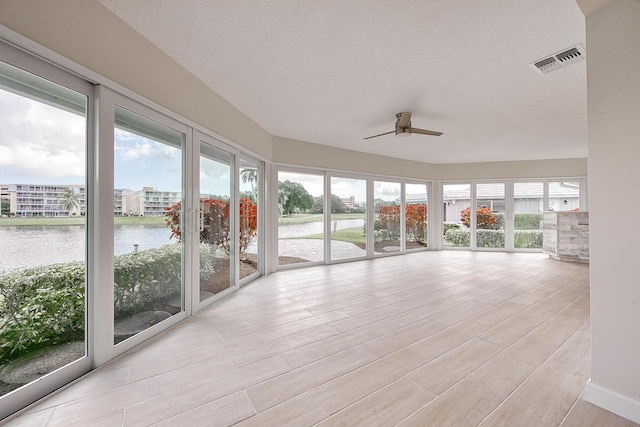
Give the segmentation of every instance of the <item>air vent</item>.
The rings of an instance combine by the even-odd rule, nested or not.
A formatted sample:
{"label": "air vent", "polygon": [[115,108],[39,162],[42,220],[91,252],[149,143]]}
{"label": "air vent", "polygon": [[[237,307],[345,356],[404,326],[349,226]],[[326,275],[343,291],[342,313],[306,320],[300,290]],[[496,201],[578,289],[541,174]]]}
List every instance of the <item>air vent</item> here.
{"label": "air vent", "polygon": [[581,61],[585,59],[585,50],[581,44],[575,46],[544,58],[529,64],[533,69],[541,75],[544,75],[562,68],[564,68],[574,63]]}

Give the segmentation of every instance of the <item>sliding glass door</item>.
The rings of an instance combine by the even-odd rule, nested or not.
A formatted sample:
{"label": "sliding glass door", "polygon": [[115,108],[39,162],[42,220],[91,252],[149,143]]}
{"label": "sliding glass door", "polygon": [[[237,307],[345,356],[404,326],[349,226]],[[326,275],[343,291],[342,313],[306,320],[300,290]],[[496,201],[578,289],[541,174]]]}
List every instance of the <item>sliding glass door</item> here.
{"label": "sliding glass door", "polygon": [[261,204],[262,196],[259,189],[262,184],[262,169],[261,162],[241,153],[239,163],[239,194],[240,198],[239,207],[239,279],[244,283],[259,275],[261,268],[262,257],[259,231],[262,227],[262,208]]}
{"label": "sliding glass door", "polygon": [[[87,178],[93,171],[88,157],[91,150],[88,135],[91,86],[85,82],[60,72],[47,64],[39,64],[38,73],[47,79],[28,72],[0,60],[0,129],[0,270],[0,419],[19,409],[88,371],[91,366],[87,318],[91,313],[88,301],[89,278],[91,269],[88,258],[88,215],[93,215],[86,202],[91,195]],[[0,58],[14,58],[18,64],[24,56],[0,43]]]}
{"label": "sliding glass door", "polygon": [[183,273],[184,258],[183,241],[185,234],[183,204],[183,149],[186,137],[184,133],[120,106],[115,106],[114,160],[114,343],[117,344],[159,323],[184,310]]}
{"label": "sliding glass door", "polygon": [[475,216],[476,230],[475,246],[481,248],[505,248],[505,183],[477,183],[475,188],[476,204]]}
{"label": "sliding glass door", "polygon": [[471,228],[472,224],[471,201],[471,184],[443,184],[443,233],[443,247],[471,248]]}
{"label": "sliding glass door", "polygon": [[281,266],[324,261],[324,229],[324,176],[316,174],[285,171],[278,171],[277,199],[278,203],[278,265]]}
{"label": "sliding glass door", "polygon": [[536,249],[542,249],[543,237],[542,225],[544,206],[544,182],[517,182],[512,185],[514,185],[514,233],[513,240],[515,249],[523,249],[527,248]]}
{"label": "sliding glass door", "polygon": [[374,181],[374,209],[375,213],[374,228],[374,253],[379,255],[397,252],[401,251],[401,237],[402,233],[401,220],[401,184],[398,182]]}
{"label": "sliding glass door", "polygon": [[367,208],[367,180],[361,179],[331,176],[331,191],[330,237],[331,261],[367,257],[367,235],[365,223]]}
{"label": "sliding glass door", "polygon": [[[585,199],[586,187],[586,179],[555,180],[490,182],[480,182],[469,184],[443,184],[444,247],[464,247],[472,249],[541,250],[543,246],[543,211],[575,211],[588,206]],[[470,205],[475,205],[475,209],[471,209]]]}
{"label": "sliding glass door", "polygon": [[198,203],[198,215],[197,228],[198,232],[199,276],[199,294],[198,301],[202,302],[235,286],[234,275],[234,249],[232,243],[233,189],[232,174],[233,166],[231,154],[212,145],[208,142],[200,140],[199,145],[199,181],[200,195]]}
{"label": "sliding glass door", "polygon": [[405,183],[405,224],[406,250],[409,251],[428,247],[428,184]]}

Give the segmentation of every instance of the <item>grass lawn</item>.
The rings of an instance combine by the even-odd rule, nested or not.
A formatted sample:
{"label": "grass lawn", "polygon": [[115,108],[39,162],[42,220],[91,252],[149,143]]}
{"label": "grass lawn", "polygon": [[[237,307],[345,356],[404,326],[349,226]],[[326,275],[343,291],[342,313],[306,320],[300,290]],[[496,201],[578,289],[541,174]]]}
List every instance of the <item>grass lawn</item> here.
{"label": "grass lawn", "polygon": [[[278,218],[278,225],[299,224],[309,223],[314,222],[320,222],[324,221],[324,214],[292,214],[294,215]],[[339,214],[331,214],[331,220],[358,219],[365,219],[365,213],[343,213]]]}
{"label": "grass lawn", "polygon": [[[14,218],[0,218],[0,227],[19,226],[59,226],[84,225],[86,218],[84,217],[42,217]],[[165,225],[164,215],[157,217],[115,217],[115,225]]]}

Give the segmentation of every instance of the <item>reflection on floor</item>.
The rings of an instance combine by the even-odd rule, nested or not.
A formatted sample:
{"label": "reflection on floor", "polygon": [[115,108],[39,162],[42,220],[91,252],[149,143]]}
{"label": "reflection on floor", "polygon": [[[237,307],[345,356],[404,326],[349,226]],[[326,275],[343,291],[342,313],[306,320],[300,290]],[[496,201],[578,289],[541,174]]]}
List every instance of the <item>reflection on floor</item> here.
{"label": "reflection on floor", "polygon": [[439,426],[456,425],[632,426],[632,423],[585,402],[580,398],[590,374],[590,338],[588,265],[558,262],[539,254],[480,253],[443,251],[284,271],[265,277],[166,333],[86,376],[74,385],[32,407],[8,425],[50,426],[87,425],[95,426],[188,425],[296,426],[363,425]]}

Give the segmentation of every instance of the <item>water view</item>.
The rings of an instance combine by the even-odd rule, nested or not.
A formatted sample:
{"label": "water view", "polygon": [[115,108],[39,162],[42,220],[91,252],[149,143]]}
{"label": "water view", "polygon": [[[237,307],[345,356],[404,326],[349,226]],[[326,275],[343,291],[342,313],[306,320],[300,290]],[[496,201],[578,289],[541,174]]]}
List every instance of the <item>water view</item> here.
{"label": "water view", "polygon": [[[15,269],[85,260],[85,227],[81,225],[69,226],[22,226],[0,227],[0,273]],[[163,225],[116,225],[114,232],[114,254],[119,255],[133,252],[136,244],[139,251],[157,248],[176,241],[170,239],[171,230]],[[280,238],[292,238],[323,233],[324,222],[312,222],[311,223],[284,225],[279,226],[278,233]],[[332,230],[339,230],[356,227],[363,227],[364,219],[335,220],[332,224]]]}
{"label": "water view", "polygon": [[[22,226],[0,227],[0,273],[19,268],[24,268],[75,261],[81,261],[85,259],[85,227],[80,224],[70,226]],[[171,242],[169,239],[171,232],[169,228],[163,225],[116,225],[114,233],[114,251],[116,255],[134,252],[134,245],[138,245],[139,251],[157,248]]]}

